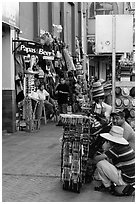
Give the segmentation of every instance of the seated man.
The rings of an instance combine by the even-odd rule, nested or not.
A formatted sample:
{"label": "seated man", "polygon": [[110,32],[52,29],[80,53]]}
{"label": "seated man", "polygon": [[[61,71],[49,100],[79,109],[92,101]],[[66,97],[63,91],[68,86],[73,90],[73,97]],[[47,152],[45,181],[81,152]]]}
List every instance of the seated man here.
{"label": "seated man", "polygon": [[120,110],[118,111],[117,111],[113,113],[111,113],[112,121],[113,125],[121,126],[124,130],[123,137],[128,141],[130,146],[135,150],[135,133],[131,126],[125,121],[125,112]]}
{"label": "seated man", "polygon": [[95,190],[100,191],[108,191],[115,195],[119,195],[117,196],[124,195],[133,195],[135,188],[134,190],[135,178],[135,153],[133,149],[130,146],[128,142],[123,136],[123,132],[124,132],[123,128],[122,128],[118,126],[112,126],[112,127],[109,133],[104,133],[100,134],[100,136],[106,139],[107,147],[105,147],[105,152],[94,157],[94,161],[96,164],[99,178],[102,182],[102,185],[98,187],[95,187]]}

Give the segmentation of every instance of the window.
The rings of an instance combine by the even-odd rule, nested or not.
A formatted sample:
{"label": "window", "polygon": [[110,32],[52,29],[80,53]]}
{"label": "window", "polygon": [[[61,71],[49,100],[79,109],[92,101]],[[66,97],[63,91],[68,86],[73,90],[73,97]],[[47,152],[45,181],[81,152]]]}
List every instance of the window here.
{"label": "window", "polygon": [[94,17],[94,3],[95,2],[91,3],[90,8],[90,12],[89,10],[90,14],[89,16],[90,18]]}
{"label": "window", "polygon": [[94,15],[108,15],[113,13],[113,6],[116,6],[113,4],[117,4],[118,3],[108,2],[92,2],[90,6],[89,13],[89,18],[92,18],[96,16]]}

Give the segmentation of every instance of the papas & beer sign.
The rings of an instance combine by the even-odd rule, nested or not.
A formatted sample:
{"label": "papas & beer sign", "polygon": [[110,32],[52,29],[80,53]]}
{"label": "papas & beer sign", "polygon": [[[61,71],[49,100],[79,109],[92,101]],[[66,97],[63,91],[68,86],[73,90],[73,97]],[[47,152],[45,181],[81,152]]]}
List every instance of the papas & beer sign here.
{"label": "papas & beer sign", "polygon": [[54,60],[54,54],[55,56],[54,51],[53,49],[50,53],[50,51],[46,51],[42,48],[29,47],[22,44],[20,47],[20,49],[18,49],[17,53],[18,51],[18,54],[26,55],[29,54],[39,55],[37,56],[42,56],[44,60],[45,59]]}

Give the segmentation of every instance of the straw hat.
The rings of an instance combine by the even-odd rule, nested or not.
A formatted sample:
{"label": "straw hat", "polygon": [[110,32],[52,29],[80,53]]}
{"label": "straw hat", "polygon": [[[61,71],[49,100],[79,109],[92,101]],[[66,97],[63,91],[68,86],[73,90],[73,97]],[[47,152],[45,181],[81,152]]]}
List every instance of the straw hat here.
{"label": "straw hat", "polygon": [[114,113],[113,111],[110,115],[111,117],[116,116],[125,117],[125,112],[121,109],[116,109]]}
{"label": "straw hat", "polygon": [[101,78],[102,79],[100,79],[97,81],[101,82],[102,86],[105,82],[105,80]]}
{"label": "straw hat", "polygon": [[104,133],[100,134],[100,136],[106,139],[115,143],[126,145],[129,144],[127,140],[124,138],[123,139],[123,135],[124,129],[122,127],[116,126],[112,126],[112,127],[109,133]]}
{"label": "straw hat", "polygon": [[101,82],[97,81],[98,82],[94,82],[92,87],[92,91],[93,97],[94,98],[102,96],[104,96],[104,90],[102,85]]}
{"label": "straw hat", "polygon": [[129,96],[129,89],[126,87],[125,86],[122,90],[122,95],[125,96]]}
{"label": "straw hat", "polygon": [[108,82],[104,84],[104,90],[109,90],[110,89],[111,91],[112,87],[112,84],[109,82]]}
{"label": "straw hat", "polygon": [[121,93],[121,88],[120,87],[116,87],[115,90],[116,95],[120,95]]}

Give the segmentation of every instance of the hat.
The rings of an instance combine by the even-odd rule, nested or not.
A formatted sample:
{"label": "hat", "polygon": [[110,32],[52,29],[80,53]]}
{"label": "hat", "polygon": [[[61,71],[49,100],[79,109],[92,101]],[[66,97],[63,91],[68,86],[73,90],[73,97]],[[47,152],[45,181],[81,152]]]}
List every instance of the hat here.
{"label": "hat", "polygon": [[105,80],[104,79],[100,79],[97,81],[101,82],[102,86],[105,82]]}
{"label": "hat", "polygon": [[135,116],[135,111],[136,110],[132,109],[130,111],[130,115],[133,119]]}
{"label": "hat", "polygon": [[130,91],[130,96],[134,98],[135,96],[135,87],[132,87]]}
{"label": "hat", "polygon": [[123,99],[123,102],[124,106],[127,106],[125,107],[129,106],[130,102],[128,98],[124,98],[126,99]]}
{"label": "hat", "polygon": [[120,107],[122,104],[122,100],[120,98],[116,98],[115,101],[116,106]]}
{"label": "hat", "polygon": [[122,95],[125,96],[129,96],[129,89],[126,87],[125,86],[122,90]]}
{"label": "hat", "polygon": [[104,96],[104,90],[102,85],[101,82],[97,81],[98,82],[94,82],[92,87],[92,91],[93,97],[94,98],[102,96]]}
{"label": "hat", "polygon": [[114,113],[113,111],[110,115],[111,117],[115,116],[119,116],[122,117],[120,116],[125,117],[125,112],[124,111],[120,109],[116,109]]}
{"label": "hat", "polygon": [[112,126],[112,127],[109,133],[104,133],[100,134],[100,136],[106,139],[115,143],[126,145],[129,144],[127,140],[124,138],[123,139],[123,135],[124,129],[122,127],[116,126]]}
{"label": "hat", "polygon": [[112,85],[109,81],[109,83],[104,84],[104,90],[112,89]]}
{"label": "hat", "polygon": [[120,87],[116,87],[115,90],[116,95],[120,95],[121,93],[121,88]]}

